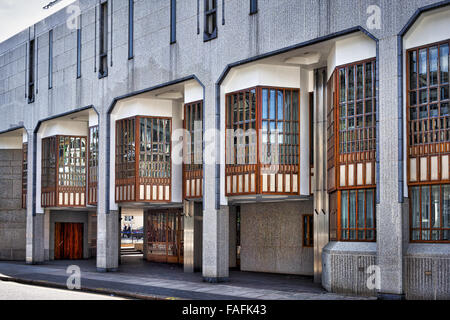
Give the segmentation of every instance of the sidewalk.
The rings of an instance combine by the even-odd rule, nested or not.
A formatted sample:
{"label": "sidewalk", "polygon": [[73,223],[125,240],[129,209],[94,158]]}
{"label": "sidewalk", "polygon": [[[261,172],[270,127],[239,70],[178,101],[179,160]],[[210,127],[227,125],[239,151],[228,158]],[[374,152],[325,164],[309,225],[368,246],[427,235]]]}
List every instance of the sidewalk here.
{"label": "sidewalk", "polygon": [[211,284],[202,281],[201,273],[184,273],[181,266],[144,262],[141,257],[124,257],[118,272],[110,273],[96,273],[95,260],[67,261],[56,261],[48,262],[44,265],[28,265],[18,262],[0,262],[0,281],[2,280],[61,288],[65,288],[68,275],[65,271],[69,265],[78,265],[81,270],[81,285],[83,291],[101,293],[140,299],[237,300],[255,299],[270,300],[352,300],[361,298],[328,293],[318,285],[313,283],[310,277],[253,273],[237,271],[230,271],[230,281],[225,283]]}

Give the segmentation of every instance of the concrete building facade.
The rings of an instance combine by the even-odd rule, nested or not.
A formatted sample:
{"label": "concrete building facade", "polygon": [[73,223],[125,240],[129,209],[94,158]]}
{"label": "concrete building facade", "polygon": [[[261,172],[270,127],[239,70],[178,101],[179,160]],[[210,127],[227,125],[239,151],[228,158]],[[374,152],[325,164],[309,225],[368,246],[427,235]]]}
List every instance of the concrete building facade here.
{"label": "concrete building facade", "polygon": [[248,271],[308,275],[330,292],[378,296],[382,298],[450,299],[450,151],[449,88],[450,0],[383,1],[379,0],[306,1],[286,0],[169,1],[147,0],[80,0],[0,44],[0,191],[0,259],[38,264],[53,259],[95,259],[100,273],[119,269],[121,215],[135,211],[144,216],[144,259],[183,264],[186,272],[201,271],[205,282],[229,281],[229,267]]}

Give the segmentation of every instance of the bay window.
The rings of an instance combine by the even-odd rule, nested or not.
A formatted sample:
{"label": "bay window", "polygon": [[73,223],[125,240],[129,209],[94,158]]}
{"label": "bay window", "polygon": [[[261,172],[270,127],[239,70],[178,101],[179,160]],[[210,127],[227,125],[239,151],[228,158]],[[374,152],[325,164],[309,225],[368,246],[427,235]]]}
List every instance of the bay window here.
{"label": "bay window", "polygon": [[449,73],[449,52],[450,40],[440,42],[407,50],[406,55],[407,62],[406,66],[407,72],[406,76],[407,128],[408,132],[407,147],[408,160],[407,165],[407,173],[410,202],[410,242],[450,242],[449,233],[450,227],[449,220],[450,210],[449,206],[450,160],[450,154]]}
{"label": "bay window", "polygon": [[185,133],[183,151],[184,156],[183,163],[183,190],[184,198],[201,198],[203,193],[203,148],[202,144],[203,136],[203,101],[197,101],[185,105],[184,114],[184,125]]}
{"label": "bay window", "polygon": [[226,196],[249,194],[286,194],[299,195],[299,151],[300,146],[299,139],[299,90],[288,88],[257,87],[226,94]]}
{"label": "bay window", "polygon": [[136,116],[136,117],[120,120],[116,122],[116,181],[115,196],[116,202],[166,202],[171,201],[171,129],[171,118],[166,118],[156,117]]}
{"label": "bay window", "polygon": [[48,138],[42,139],[42,164],[41,187],[42,189],[41,202],[42,207],[85,207],[86,185],[86,166],[87,156],[86,137],[70,136],[54,136]]}
{"label": "bay window", "polygon": [[97,196],[98,174],[98,156],[99,130],[99,126],[94,126],[89,128],[89,146],[88,169],[88,205],[97,205]]}
{"label": "bay window", "polygon": [[336,68],[328,83],[327,134],[328,149],[327,156],[328,187],[330,207],[330,239],[338,241],[376,241],[375,198],[376,185],[375,180],[376,128],[375,59],[369,59]]}

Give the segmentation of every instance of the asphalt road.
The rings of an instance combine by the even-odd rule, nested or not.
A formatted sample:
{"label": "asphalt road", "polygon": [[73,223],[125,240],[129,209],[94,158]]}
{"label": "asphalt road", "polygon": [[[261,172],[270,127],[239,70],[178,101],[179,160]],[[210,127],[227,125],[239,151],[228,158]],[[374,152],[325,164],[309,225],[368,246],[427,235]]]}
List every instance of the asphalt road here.
{"label": "asphalt road", "polygon": [[56,289],[36,286],[27,285],[10,282],[0,281],[0,300],[125,300],[122,298],[114,297],[103,295],[94,294],[77,291]]}

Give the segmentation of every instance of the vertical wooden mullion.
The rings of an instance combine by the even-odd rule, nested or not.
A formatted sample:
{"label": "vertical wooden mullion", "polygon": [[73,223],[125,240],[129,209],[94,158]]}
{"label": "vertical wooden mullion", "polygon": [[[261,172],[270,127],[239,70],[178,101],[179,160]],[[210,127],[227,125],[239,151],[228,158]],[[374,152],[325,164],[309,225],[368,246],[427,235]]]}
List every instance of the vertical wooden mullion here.
{"label": "vertical wooden mullion", "polygon": [[134,200],[137,201],[138,199],[138,188],[140,191],[140,177],[139,179],[140,173],[139,167],[140,165],[140,118],[138,115],[135,119],[134,129],[135,131],[135,185],[134,192],[135,190]]}
{"label": "vertical wooden mullion", "polygon": [[[55,140],[54,138],[49,141],[53,140],[53,145],[55,156],[55,162],[56,162],[54,170],[55,178],[55,184],[54,188],[55,192],[53,192],[53,205],[54,205],[58,203],[59,205],[59,196],[57,196],[59,191],[59,142],[58,144],[60,136],[56,136]],[[63,158],[64,156],[64,150],[63,152]]]}

